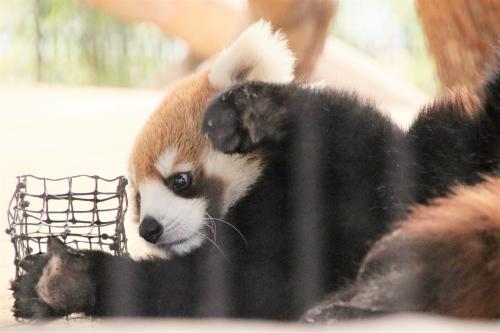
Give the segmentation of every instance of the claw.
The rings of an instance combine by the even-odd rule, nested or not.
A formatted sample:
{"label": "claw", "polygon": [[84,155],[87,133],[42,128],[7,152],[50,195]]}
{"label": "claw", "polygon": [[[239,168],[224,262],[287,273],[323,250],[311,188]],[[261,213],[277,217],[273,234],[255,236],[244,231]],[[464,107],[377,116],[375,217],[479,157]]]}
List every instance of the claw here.
{"label": "claw", "polygon": [[9,289],[10,290],[14,292],[19,289],[19,283],[15,280],[10,280],[9,283],[10,286]]}
{"label": "claw", "polygon": [[16,318],[21,319],[42,319],[53,318],[59,316],[61,316],[46,304],[41,301],[37,298],[26,298],[24,299],[16,299],[13,306],[11,310]]}
{"label": "claw", "polygon": [[31,275],[22,275],[15,280],[11,282],[11,288],[9,288],[13,291],[13,295],[16,299],[23,298],[29,298],[36,297],[37,295],[35,288],[38,279]]}
{"label": "claw", "polygon": [[28,319],[33,317],[34,314],[33,309],[34,304],[38,301],[34,298],[28,298],[26,299],[16,299],[13,306],[12,311],[13,312],[15,317],[18,318],[24,318]]}

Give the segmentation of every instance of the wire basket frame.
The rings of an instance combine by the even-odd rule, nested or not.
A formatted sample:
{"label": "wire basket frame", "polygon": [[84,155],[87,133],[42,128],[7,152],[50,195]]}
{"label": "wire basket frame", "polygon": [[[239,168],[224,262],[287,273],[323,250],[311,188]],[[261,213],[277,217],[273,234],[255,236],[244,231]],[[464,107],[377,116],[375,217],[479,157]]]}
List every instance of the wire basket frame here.
{"label": "wire basket frame", "polygon": [[127,240],[124,227],[124,220],[128,205],[128,201],[126,193],[127,179],[121,176],[112,179],[108,179],[94,175],[80,175],[62,178],[44,178],[31,175],[17,176],[17,184],[9,206],[7,215],[8,227],[6,231],[10,236],[15,252],[16,277],[22,273],[19,263],[21,259],[30,254],[38,254],[45,253],[48,238],[56,236],[63,240],[68,246],[77,249],[101,250],[117,255],[127,254]]}

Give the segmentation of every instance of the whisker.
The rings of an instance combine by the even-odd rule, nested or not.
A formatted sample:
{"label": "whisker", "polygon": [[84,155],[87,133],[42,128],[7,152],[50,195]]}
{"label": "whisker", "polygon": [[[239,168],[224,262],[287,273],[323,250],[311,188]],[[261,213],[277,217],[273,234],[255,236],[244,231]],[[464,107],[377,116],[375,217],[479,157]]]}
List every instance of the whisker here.
{"label": "whisker", "polygon": [[205,224],[210,230],[213,235],[214,235],[215,232],[214,229],[213,221],[210,218],[209,222],[210,222],[209,224]]}
{"label": "whisker", "polygon": [[216,238],[217,230],[215,222],[212,218],[210,221],[210,222],[212,226],[213,234],[214,241],[216,242]]}
{"label": "whisker", "polygon": [[247,246],[248,246],[248,243],[246,239],[240,230],[236,227],[230,223],[224,220],[218,218],[210,217],[212,220],[221,222],[227,225],[237,232]]}
{"label": "whisker", "polygon": [[[227,258],[227,256],[226,255],[220,247],[211,239],[206,235],[201,232],[197,231],[195,233],[199,235],[203,238],[207,240],[216,247],[221,254],[226,260]],[[184,227],[181,224],[180,227],[181,231],[185,232],[186,231]]]}
{"label": "whisker", "polygon": [[227,257],[226,255],[220,247],[211,239],[206,235],[200,232],[195,232],[198,234],[202,237],[207,240],[216,247],[224,258],[227,259]]}
{"label": "whisker", "polygon": [[163,232],[165,234],[169,233],[170,232],[176,228],[178,225],[179,227],[180,221],[176,221],[178,222],[175,222],[169,225],[167,229],[166,227]]}
{"label": "whisker", "polygon": [[211,227],[212,234],[215,242],[216,242],[216,233],[217,229],[216,228],[216,224],[213,217],[210,214],[206,213],[205,213],[209,218],[209,220]]}

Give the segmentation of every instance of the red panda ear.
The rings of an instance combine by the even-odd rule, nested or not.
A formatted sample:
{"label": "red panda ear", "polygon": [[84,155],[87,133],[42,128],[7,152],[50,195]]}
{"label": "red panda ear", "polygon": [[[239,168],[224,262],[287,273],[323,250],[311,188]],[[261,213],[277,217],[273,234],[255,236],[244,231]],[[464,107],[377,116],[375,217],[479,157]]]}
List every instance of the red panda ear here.
{"label": "red panda ear", "polygon": [[288,49],[286,40],[280,32],[273,33],[270,23],[261,20],[248,28],[228,47],[216,56],[209,77],[210,84],[217,89],[223,89],[241,81],[252,80],[272,82],[287,83],[293,80],[294,63],[295,59],[291,51]]}

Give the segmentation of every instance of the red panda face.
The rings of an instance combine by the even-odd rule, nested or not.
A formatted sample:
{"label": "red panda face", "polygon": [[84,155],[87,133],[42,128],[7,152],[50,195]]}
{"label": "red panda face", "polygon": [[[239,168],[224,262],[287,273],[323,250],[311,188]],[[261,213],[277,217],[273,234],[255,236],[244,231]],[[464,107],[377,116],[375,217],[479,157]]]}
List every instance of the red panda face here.
{"label": "red panda face", "polygon": [[[242,80],[247,79],[287,82],[292,79],[293,59],[280,36],[271,32],[269,24],[258,23],[248,29],[227,49],[218,56],[210,70],[195,74],[181,81],[169,92],[164,101],[147,122],[137,138],[130,159],[130,180],[135,192],[137,215],[134,223],[140,236],[149,243],[178,254],[189,252],[203,243],[207,238],[211,218],[222,218],[231,206],[245,195],[258,178],[264,165],[258,154],[228,155],[214,150],[202,131],[203,112],[210,98],[228,86]],[[263,43],[269,47],[263,49]]]}
{"label": "red panda face", "polygon": [[209,83],[208,73],[204,72],[187,78],[174,87],[155,113],[150,118],[137,138],[130,161],[131,167],[131,182],[135,190],[140,236],[149,242],[179,253],[185,253],[202,243],[212,217],[221,218],[232,204],[244,195],[260,174],[261,166],[260,159],[256,156],[227,155],[214,151],[201,129],[202,113],[206,104],[215,91]]}

